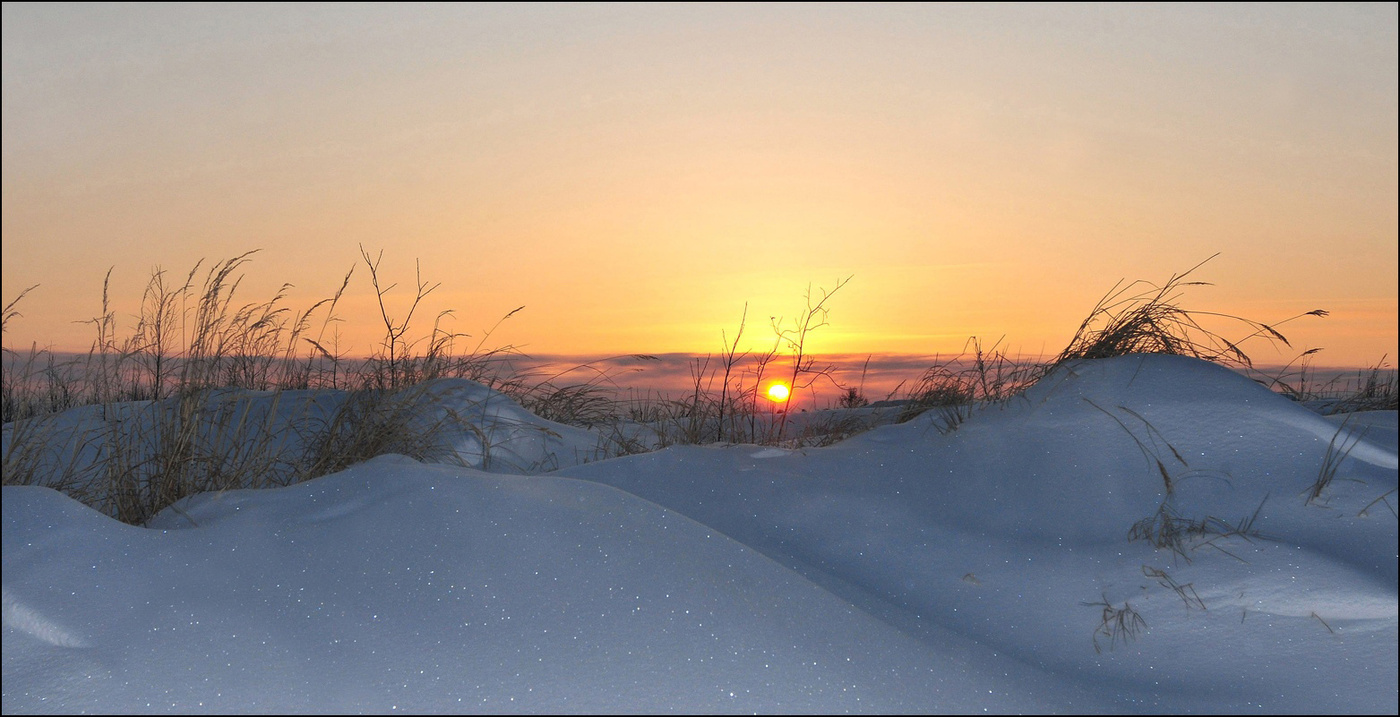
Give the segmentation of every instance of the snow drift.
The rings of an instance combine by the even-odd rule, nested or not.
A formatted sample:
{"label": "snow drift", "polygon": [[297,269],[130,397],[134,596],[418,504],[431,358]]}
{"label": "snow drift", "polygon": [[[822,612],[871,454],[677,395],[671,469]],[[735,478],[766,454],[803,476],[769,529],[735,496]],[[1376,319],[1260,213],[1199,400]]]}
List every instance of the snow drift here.
{"label": "snow drift", "polygon": [[[556,441],[520,442],[489,464],[481,419],[450,399],[481,388],[457,383],[424,406],[452,424],[439,464],[386,456],[289,488],[194,495],[141,528],[124,525],[44,487],[4,488],[3,705],[5,712],[763,711],[768,712],[1394,712],[1397,707],[1397,475],[1393,412],[1338,421],[1322,417],[1218,366],[1179,356],[1131,356],[1066,366],[1008,404],[984,407],[946,435],[932,415],[873,430],[828,448],[796,450],[746,445],[686,446],[594,463],[584,456],[595,435],[510,412],[509,426]],[[1172,550],[1128,537],[1134,525],[1163,512],[1206,527]],[[1308,495],[1329,465],[1334,476],[1311,501]]]}

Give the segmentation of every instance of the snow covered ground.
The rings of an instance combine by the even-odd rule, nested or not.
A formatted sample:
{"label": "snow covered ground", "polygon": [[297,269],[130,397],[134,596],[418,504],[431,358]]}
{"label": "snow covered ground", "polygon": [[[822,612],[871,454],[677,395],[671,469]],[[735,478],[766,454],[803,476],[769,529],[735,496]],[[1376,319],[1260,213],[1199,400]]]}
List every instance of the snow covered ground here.
{"label": "snow covered ground", "polygon": [[[1325,418],[1219,366],[1180,356],[1133,356],[1078,364],[1047,378],[1019,399],[981,409],[946,434],[936,411],[825,447],[794,450],[748,445],[684,446],[610,460],[594,461],[599,435],[545,423],[468,382],[438,384],[424,414],[450,421],[433,464],[389,455],[292,487],[200,494],[157,516],[146,529],[122,524],[45,487],[3,488],[3,708],[4,712],[1228,712],[1395,713],[1397,709],[1397,425],[1394,411]],[[1175,549],[1129,537],[1179,531]],[[1336,471],[1315,500],[1308,497],[1327,465]],[[91,416],[78,409],[69,437]]]}

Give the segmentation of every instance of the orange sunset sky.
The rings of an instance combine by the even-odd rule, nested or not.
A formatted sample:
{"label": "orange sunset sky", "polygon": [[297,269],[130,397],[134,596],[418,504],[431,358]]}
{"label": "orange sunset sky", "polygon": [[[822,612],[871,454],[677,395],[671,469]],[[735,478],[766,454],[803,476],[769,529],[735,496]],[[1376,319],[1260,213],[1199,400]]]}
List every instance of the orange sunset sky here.
{"label": "orange sunset sky", "polygon": [[[3,301],[36,284],[5,331],[6,346],[85,350],[107,270],[119,323],[129,325],[153,266],[183,277],[198,258],[224,259],[258,247],[239,296],[265,301],[286,281],[298,310],[332,293],[364,247],[384,251],[383,276],[408,288],[418,258],[425,280],[442,284],[419,311],[457,310],[454,330],[477,334],[516,306],[526,306],[492,337],[539,354],[718,352],[722,329],[732,337],[746,303],[754,347],[771,344],[768,316],[794,316],[806,292],[851,276],[809,351],[955,354],[973,333],[1027,354],[1057,353],[1098,298],[1120,278],[1162,281],[1220,252],[1192,277],[1215,283],[1188,291],[1184,305],[1273,322],[1320,307],[1333,315],[1286,325],[1293,350],[1255,346],[1255,360],[1285,364],[1304,348],[1323,346],[1317,365],[1395,364],[1397,339],[1397,5],[789,6],[172,6],[3,4]],[[343,345],[364,354],[383,330],[363,265],[341,303]],[[390,308],[401,314],[409,297],[396,291]]]}

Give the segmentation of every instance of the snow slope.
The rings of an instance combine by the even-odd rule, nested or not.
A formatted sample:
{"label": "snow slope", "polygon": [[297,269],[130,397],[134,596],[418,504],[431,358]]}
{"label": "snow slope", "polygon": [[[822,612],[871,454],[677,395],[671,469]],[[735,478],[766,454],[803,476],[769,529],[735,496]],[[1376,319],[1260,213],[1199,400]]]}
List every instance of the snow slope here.
{"label": "snow slope", "polygon": [[350,392],[325,389],[274,392],[218,389],[205,394],[201,410],[192,411],[177,398],[79,407],[54,416],[6,424],[1,437],[6,453],[18,433],[28,431],[51,437],[43,461],[55,482],[82,483],[101,479],[104,461],[117,446],[133,454],[126,459],[136,463],[149,459],[161,424],[190,422],[204,444],[215,447],[210,453],[230,456],[227,464],[236,466],[240,457],[259,452],[272,457],[257,462],[275,465],[273,475],[261,476],[258,484],[284,485],[292,480],[292,467],[312,443],[325,437],[341,419],[366,410],[402,413],[410,430],[422,439],[420,448],[435,462],[472,467],[494,472],[536,473],[599,458],[603,450],[600,436],[580,428],[540,419],[500,392],[466,379],[440,378],[409,388],[385,392],[356,404]]}
{"label": "snow slope", "polygon": [[[195,495],[142,529],[120,524],[45,487],[4,488],[3,709],[8,712],[758,711],[765,712],[1395,712],[1397,708],[1397,480],[1394,412],[1329,421],[1215,364],[1170,356],[1137,356],[1082,363],[1046,379],[1018,400],[979,411],[946,435],[932,415],[867,432],[828,448],[795,450],[755,446],[689,446],[594,463],[577,458],[593,437],[576,429],[557,444],[514,448],[511,462],[461,461],[482,429],[454,407],[453,464],[426,464],[390,455],[290,488]],[[1178,518],[1213,526],[1175,551],[1128,539],[1131,528],[1164,508]],[[1329,462],[1336,477],[1311,504],[1304,495]],[[512,425],[567,435],[528,416],[511,414]],[[1222,534],[1256,516],[1245,535]]]}

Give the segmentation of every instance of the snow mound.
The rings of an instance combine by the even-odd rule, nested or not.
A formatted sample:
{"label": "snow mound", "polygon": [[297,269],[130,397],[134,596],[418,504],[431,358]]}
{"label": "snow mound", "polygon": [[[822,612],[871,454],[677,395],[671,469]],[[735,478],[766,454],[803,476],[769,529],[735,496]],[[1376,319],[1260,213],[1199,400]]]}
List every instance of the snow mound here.
{"label": "snow mound", "polygon": [[[1399,672],[1395,445],[1370,433],[1394,424],[1393,414],[1326,420],[1218,366],[1179,357],[1136,356],[1070,365],[1016,400],[978,410],[947,434],[931,416],[880,428],[826,448],[794,450],[755,446],[686,446],[585,464],[563,454],[585,451],[592,434],[541,422],[504,398],[470,382],[429,383],[410,403],[412,426],[435,435],[431,465],[390,454],[290,488],[197,494],[155,517],[148,530],[120,524],[46,487],[5,487],[3,506],[3,711],[226,712],[390,711],[447,712],[1240,712],[1395,713]],[[1161,548],[1133,537],[1134,525],[1164,516],[1209,529]],[[333,408],[337,395],[319,393],[304,405]],[[267,397],[243,393],[229,399],[259,406]],[[91,420],[86,410],[60,420]]]}
{"label": "snow mound", "polygon": [[60,414],[5,424],[1,438],[7,455],[15,444],[39,445],[34,471],[53,485],[82,485],[101,480],[105,467],[116,454],[128,465],[142,465],[151,459],[167,436],[192,424],[198,435],[199,455],[220,455],[224,467],[235,472],[250,464],[266,470],[256,478],[256,486],[290,483],[297,468],[320,441],[328,441],[348,419],[385,422],[385,429],[403,434],[428,460],[505,473],[538,473],[602,457],[600,447],[605,444],[594,432],[537,418],[505,394],[466,379],[435,379],[410,388],[380,393],[330,390],[256,391],[223,388],[203,394],[194,410],[177,398],[80,407]]}
{"label": "snow mound", "polygon": [[[87,638],[83,650],[53,653],[56,618],[28,618],[40,640],[13,639],[7,609],[5,711],[31,711],[58,697],[65,711],[132,711],[376,712],[383,711],[659,712],[664,711],[919,711],[929,704],[975,706],[1004,683],[1005,670],[1026,671],[956,636],[937,649],[873,618],[750,549],[659,506],[596,483],[549,477],[501,477],[461,468],[427,466],[399,457],[384,457],[339,474],[282,489],[206,495],[152,522],[178,530],[133,530],[109,520],[104,528],[76,533],[60,528],[73,506],[52,492],[7,490],[4,504],[6,600],[48,606]],[[42,658],[47,679],[82,687],[55,694],[12,683],[8,666]],[[1020,696],[1010,702],[1028,710],[1042,703],[1071,708],[1077,691],[1049,686],[1046,703]],[[63,562],[34,561],[36,541]]]}

